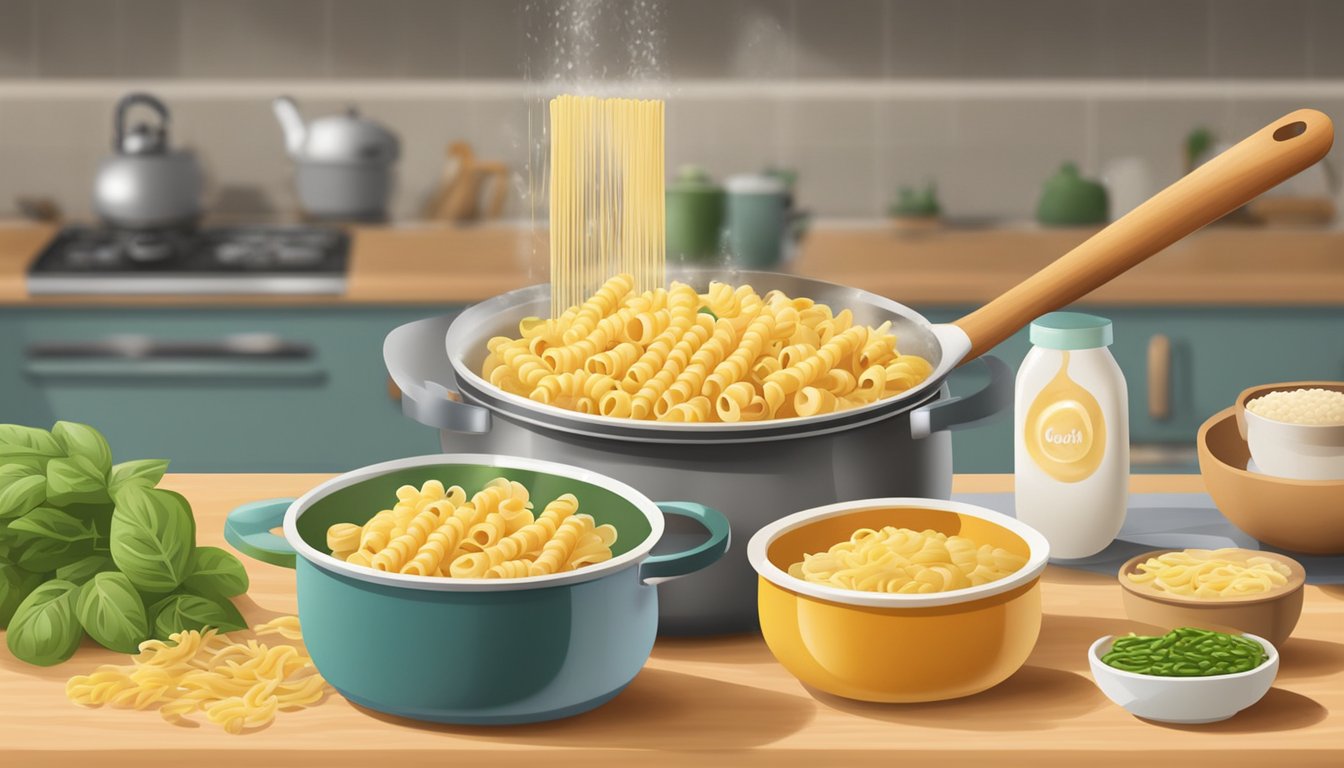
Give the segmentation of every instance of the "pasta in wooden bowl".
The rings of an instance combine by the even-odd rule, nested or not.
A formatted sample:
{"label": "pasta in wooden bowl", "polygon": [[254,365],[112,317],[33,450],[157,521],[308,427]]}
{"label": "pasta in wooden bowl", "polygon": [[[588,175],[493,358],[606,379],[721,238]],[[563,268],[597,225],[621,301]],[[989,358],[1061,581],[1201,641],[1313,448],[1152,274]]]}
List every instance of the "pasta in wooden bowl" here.
{"label": "pasta in wooden bowl", "polygon": [[670,288],[636,292],[631,274],[613,276],[584,303],[567,309],[554,319],[528,318],[519,324],[519,338],[492,337],[480,375],[497,388],[541,403],[584,413],[620,418],[682,422],[744,422],[823,414],[858,407],[905,391],[923,382],[933,370],[923,357],[900,354],[889,322],[875,327],[855,324],[851,310],[833,311],[830,306],[772,290],[762,297],[748,285],[736,287],[713,281],[703,295],[687,284],[673,281]]}
{"label": "pasta in wooden bowl", "polygon": [[1158,626],[1190,626],[1221,631],[1245,632],[1264,637],[1277,646],[1288,638],[1300,617],[1306,572],[1298,561],[1278,553],[1235,548],[1215,550],[1197,549],[1154,551],[1134,557],[1121,566],[1118,576],[1126,613],[1133,620]]}

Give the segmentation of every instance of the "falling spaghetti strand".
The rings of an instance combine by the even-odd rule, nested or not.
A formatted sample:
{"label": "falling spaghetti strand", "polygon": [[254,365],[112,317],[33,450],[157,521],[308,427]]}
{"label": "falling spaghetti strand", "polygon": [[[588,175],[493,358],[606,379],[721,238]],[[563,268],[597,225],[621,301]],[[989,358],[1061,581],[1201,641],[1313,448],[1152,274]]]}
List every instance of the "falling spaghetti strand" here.
{"label": "falling spaghetti strand", "polygon": [[561,95],[550,101],[551,156],[550,191],[550,250],[552,318],[558,317],[565,308],[579,305],[614,275],[628,273],[634,277],[634,291],[641,292],[663,287],[665,281],[664,106],[662,101]]}

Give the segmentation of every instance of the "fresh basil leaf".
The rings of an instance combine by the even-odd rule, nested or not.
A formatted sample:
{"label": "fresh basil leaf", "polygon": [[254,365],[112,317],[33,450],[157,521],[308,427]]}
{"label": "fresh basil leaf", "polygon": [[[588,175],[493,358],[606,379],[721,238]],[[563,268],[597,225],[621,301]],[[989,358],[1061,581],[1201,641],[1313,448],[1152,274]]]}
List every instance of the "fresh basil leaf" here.
{"label": "fresh basil leaf", "polygon": [[59,509],[48,507],[37,507],[22,517],[9,522],[9,530],[37,537],[69,542],[95,539],[96,535],[93,525],[80,520]]}
{"label": "fresh basil leaf", "polygon": [[143,459],[120,463],[111,468],[108,485],[110,492],[114,497],[121,488],[134,485],[146,488],[153,488],[161,479],[169,464],[168,460],[154,459]]}
{"label": "fresh basil leaf", "polygon": [[105,479],[112,466],[112,455],[106,439],[93,427],[80,423],[65,421],[57,421],[50,433],[62,447],[66,456],[71,458],[80,457],[86,459]]}
{"label": "fresh basil leaf", "polygon": [[145,608],[134,586],[124,574],[115,572],[103,572],[96,575],[81,587],[76,604],[76,615],[83,629],[96,641],[108,649],[124,653],[135,653],[142,641],[148,639],[149,629]]}
{"label": "fresh basil leaf", "polygon": [[63,505],[78,503],[100,502],[108,500],[106,471],[100,469],[89,459],[82,455],[53,459],[48,462],[46,472],[47,500],[54,504]]}
{"label": "fresh basil leaf", "polygon": [[15,559],[18,565],[26,570],[45,573],[75,562],[93,553],[94,540],[87,539],[71,542],[21,533],[15,548],[18,553]]}
{"label": "fresh basil leaf", "polygon": [[179,495],[165,490],[128,487],[119,493],[112,517],[110,536],[110,553],[119,570],[125,574],[139,590],[151,592],[169,592],[176,588],[186,576],[191,553],[194,547],[194,523],[187,502]]}
{"label": "fresh basil leaf", "polygon": [[47,460],[64,455],[57,441],[46,430],[14,424],[0,424],[0,464],[16,463],[38,469],[44,468]]}
{"label": "fresh basil leaf", "polygon": [[151,606],[150,613],[153,617],[153,636],[166,641],[172,634],[186,630],[201,630],[211,626],[223,633],[246,629],[246,622],[235,606],[228,599],[214,600],[203,596],[188,594],[175,594]]}
{"label": "fresh basil leaf", "polygon": [[110,537],[110,527],[114,506],[110,501],[104,503],[64,505],[63,509],[66,513],[88,525],[93,527],[99,539],[105,542]]}
{"label": "fresh basil leaf", "polygon": [[39,505],[46,499],[47,491],[46,477],[38,474],[12,478],[0,488],[0,519],[12,518],[24,515]]}
{"label": "fresh basil leaf", "polygon": [[234,555],[220,548],[206,546],[195,549],[191,555],[187,577],[181,585],[181,590],[198,595],[223,600],[246,592],[249,585],[249,578],[241,562]]}
{"label": "fresh basil leaf", "polygon": [[15,657],[30,664],[48,666],[62,662],[72,656],[84,634],[75,612],[75,600],[80,588],[75,584],[61,580],[52,580],[38,586],[20,603],[7,628],[7,645]]}
{"label": "fresh basil leaf", "polygon": [[81,585],[100,573],[115,570],[115,564],[108,555],[96,553],[84,557],[71,563],[58,567],[55,572],[57,578]]}
{"label": "fresh basil leaf", "polygon": [[41,574],[30,572],[7,560],[0,560],[0,628],[6,627],[19,605],[29,593],[45,580]]}
{"label": "fresh basil leaf", "polygon": [[45,476],[45,470],[36,468],[29,465],[17,463],[11,463],[0,465],[0,487],[4,487],[15,480],[19,478],[31,476]]}

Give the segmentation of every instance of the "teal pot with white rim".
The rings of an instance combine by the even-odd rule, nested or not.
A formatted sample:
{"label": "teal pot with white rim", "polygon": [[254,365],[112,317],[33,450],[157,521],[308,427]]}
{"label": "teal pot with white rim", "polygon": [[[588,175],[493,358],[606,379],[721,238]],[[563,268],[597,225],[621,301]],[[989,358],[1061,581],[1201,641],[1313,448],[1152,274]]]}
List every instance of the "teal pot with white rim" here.
{"label": "teal pot with white rim", "polygon": [[[225,536],[236,549],[259,560],[295,568],[299,615],[307,647],[321,675],[348,700],[377,711],[421,720],[466,724],[514,724],[559,719],[589,710],[613,698],[632,681],[651,653],[658,622],[657,583],[695,572],[719,560],[729,546],[729,523],[718,511],[690,502],[654,502],[627,485],[595,472],[557,463],[493,455],[449,454],[408,458],[364,467],[324,482],[296,500],[282,499],[254,502],[229,513]],[[497,476],[523,483],[538,508],[564,493],[574,493],[581,511],[618,529],[612,559],[569,572],[521,579],[454,579],[381,572],[337,560],[325,549],[327,527],[338,522],[362,524],[396,498],[396,488],[435,479],[473,492]],[[653,554],[669,516],[689,519],[707,531],[684,550]],[[283,537],[270,532],[281,525]]]}

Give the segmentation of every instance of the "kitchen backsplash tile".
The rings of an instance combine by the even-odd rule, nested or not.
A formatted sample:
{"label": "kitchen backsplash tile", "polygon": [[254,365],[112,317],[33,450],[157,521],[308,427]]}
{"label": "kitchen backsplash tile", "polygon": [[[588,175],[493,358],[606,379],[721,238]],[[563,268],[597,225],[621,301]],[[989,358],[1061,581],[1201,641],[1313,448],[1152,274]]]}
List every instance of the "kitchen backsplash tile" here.
{"label": "kitchen backsplash tile", "polygon": [[1338,0],[1315,0],[1308,6],[1307,17],[1307,38],[1306,43],[1312,76],[1320,78],[1337,78],[1344,77],[1344,45],[1340,45],[1344,32],[1344,4]]}
{"label": "kitchen backsplash tile", "polygon": [[4,100],[0,105],[0,210],[12,210],[17,197],[48,198],[56,201],[65,212],[77,216],[86,216],[90,208],[93,179],[100,159],[110,152],[111,100],[96,99],[75,101],[24,98]]}
{"label": "kitchen backsplash tile", "polygon": [[877,103],[870,99],[852,100],[819,100],[807,102],[786,102],[779,107],[783,164],[798,172],[797,195],[803,205],[831,215],[848,216],[870,216],[877,209],[880,184],[878,170],[873,161],[877,142]]}
{"label": "kitchen backsplash tile", "polygon": [[[206,201],[208,209],[222,214],[265,215],[294,211],[297,201],[292,189],[292,165],[286,154],[280,129],[267,101],[259,99],[192,99],[171,101],[174,144],[197,152],[206,180]],[[335,102],[306,101],[300,105],[308,115],[316,115],[334,112],[343,106]]]}
{"label": "kitchen backsplash tile", "polygon": [[944,188],[947,175],[960,164],[958,149],[960,139],[957,109],[954,101],[943,99],[884,100],[877,108],[876,147],[876,166],[878,170],[878,210],[885,210],[894,199],[900,187],[920,187],[932,183],[937,187],[940,200],[950,212],[956,211]]}
{"label": "kitchen backsplash tile", "polygon": [[1126,2],[1098,2],[1094,42],[1095,48],[1091,55],[1097,76],[1155,78],[1197,78],[1213,75],[1210,55],[1209,4],[1200,0],[1126,0]]}
{"label": "kitchen backsplash tile", "polygon": [[[1088,170],[1103,176],[1107,173],[1126,174],[1136,186],[1147,176],[1147,191],[1152,192],[1173,182],[1186,172],[1185,138],[1198,128],[1205,128],[1219,141],[1226,141],[1238,135],[1230,127],[1232,103],[1225,99],[1189,99],[1154,102],[1141,99],[1124,99],[1099,102],[1096,107],[1096,143],[1099,154],[1097,167]],[[1266,116],[1262,124],[1275,116]]]}
{"label": "kitchen backsplash tile", "polygon": [[45,77],[94,77],[103,76],[115,68],[117,44],[116,29],[117,5],[112,2],[89,3],[82,0],[44,0],[36,6],[36,41],[38,74]]}
{"label": "kitchen backsplash tile", "polygon": [[330,72],[327,33],[332,9],[325,0],[232,0],[226,3],[215,0],[182,0],[181,75],[187,77],[218,78],[301,78],[325,76]]}
{"label": "kitchen backsplash tile", "polygon": [[[333,52],[331,74],[336,77],[367,78],[390,78],[411,76],[412,63],[421,53],[413,37],[419,29],[433,29],[435,34],[442,34],[441,29],[456,27],[456,18],[450,18],[455,7],[442,3],[426,3],[430,16],[417,25],[417,15],[422,9],[409,3],[386,4],[370,0],[333,0],[330,6],[330,32],[328,44]],[[439,76],[450,77],[456,75],[456,52],[441,44],[434,51]]]}
{"label": "kitchen backsplash tile", "polygon": [[[1143,157],[1157,183],[1180,174],[1182,140],[1199,123],[1230,139],[1311,98],[1312,78],[1344,78],[1344,49],[1335,44],[1344,23],[1344,3],[1316,0],[755,0],[112,0],[0,0],[0,216],[10,212],[18,194],[49,194],[74,213],[86,213],[93,168],[109,146],[110,108],[126,81],[163,80],[174,116],[174,139],[197,148],[210,176],[212,202],[225,213],[293,212],[292,169],[268,105],[271,80],[294,84],[306,115],[317,116],[354,104],[399,132],[403,148],[392,212],[399,217],[416,216],[441,180],[447,142],[468,139],[480,156],[511,167],[509,216],[531,216],[530,190],[545,183],[544,83],[555,79],[652,80],[649,92],[668,98],[668,173],[685,163],[701,164],[717,177],[774,165],[799,169],[801,203],[822,216],[873,216],[883,212],[899,186],[935,181],[950,216],[1030,216],[1042,181],[1068,158],[1095,176],[1127,157]],[[1294,78],[1304,98],[1264,98],[1263,78]],[[1203,81],[1190,98],[1163,90],[1169,81]],[[1321,83],[1330,109],[1344,107],[1334,83]],[[45,79],[78,81],[32,97]]]}
{"label": "kitchen backsplash tile", "polygon": [[36,75],[35,36],[36,0],[0,0],[0,43],[0,78],[29,77]]}
{"label": "kitchen backsplash tile", "polygon": [[797,4],[794,11],[794,76],[806,78],[845,77],[881,77],[884,73],[884,24],[892,3],[882,0],[832,0],[823,3],[805,2]]}
{"label": "kitchen backsplash tile", "polygon": [[675,0],[664,7],[666,75],[673,78],[776,78],[790,76],[793,63],[791,39],[793,3],[783,0]]}
{"label": "kitchen backsplash tile", "polygon": [[959,63],[963,54],[963,39],[961,21],[963,13],[962,4],[957,0],[942,2],[928,2],[891,0],[883,23],[886,38],[885,53],[885,75],[896,78],[916,78],[955,77],[960,70]]}
{"label": "kitchen backsplash tile", "polygon": [[1096,173],[1092,159],[1087,156],[1089,143],[1086,129],[1086,102],[1025,99],[985,99],[957,103],[957,162],[947,170],[945,180],[940,179],[940,191],[946,199],[949,212],[967,216],[1004,216],[1027,219],[1032,216],[1042,183],[1066,161],[1076,163],[1085,173]]}
{"label": "kitchen backsplash tile", "polygon": [[117,43],[116,74],[122,77],[155,77],[180,71],[181,17],[181,6],[178,0],[116,0],[117,12],[115,30]]}
{"label": "kitchen backsplash tile", "polygon": [[1309,4],[1307,0],[1219,0],[1210,5],[1210,26],[1212,39],[1214,71],[1225,76],[1255,78],[1282,78],[1305,77],[1311,73],[1308,45],[1308,14]]}
{"label": "kitchen backsplash tile", "polygon": [[674,97],[668,101],[666,109],[666,170],[670,178],[684,165],[695,165],[703,168],[719,181],[730,175],[761,170],[767,167],[786,164],[788,160],[782,141],[784,119],[779,100],[760,98],[726,99]]}

